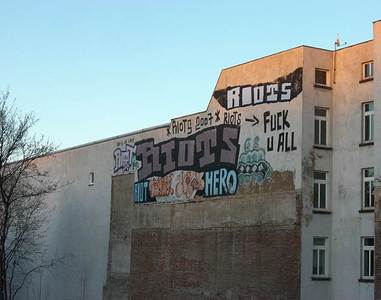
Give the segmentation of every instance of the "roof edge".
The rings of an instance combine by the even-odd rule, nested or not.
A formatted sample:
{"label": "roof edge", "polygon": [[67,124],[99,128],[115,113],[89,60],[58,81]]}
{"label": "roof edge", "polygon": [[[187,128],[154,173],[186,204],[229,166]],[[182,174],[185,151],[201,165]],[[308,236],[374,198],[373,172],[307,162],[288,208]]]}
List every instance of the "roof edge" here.
{"label": "roof edge", "polygon": [[118,139],[127,137],[133,135],[139,134],[154,130],[168,127],[171,123],[167,123],[156,126],[154,126],[138,130],[133,131],[128,133],[118,135],[107,138],[102,139],[91,142],[86,143],[75,146],[70,147],[55,151],[45,156],[48,156],[58,154],[60,153],[78,149],[110,141]]}

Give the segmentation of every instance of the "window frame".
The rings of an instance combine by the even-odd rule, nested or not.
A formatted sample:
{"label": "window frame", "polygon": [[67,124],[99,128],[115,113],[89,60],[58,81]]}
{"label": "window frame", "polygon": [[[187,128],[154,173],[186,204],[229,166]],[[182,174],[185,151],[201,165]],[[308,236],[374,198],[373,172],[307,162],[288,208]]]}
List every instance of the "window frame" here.
{"label": "window frame", "polygon": [[[362,80],[364,80],[373,79],[374,77],[374,62],[375,61],[371,60],[362,63],[362,71],[361,76]],[[366,76],[366,66],[369,65],[371,66],[370,71],[371,69],[371,74],[368,76]]]}
{"label": "window frame", "polygon": [[[361,239],[361,263],[360,278],[364,280],[374,280],[375,268],[375,240],[374,236],[362,236]],[[374,245],[370,246],[365,245],[365,240],[367,239],[371,239],[373,240],[373,244]],[[365,251],[369,252],[368,257],[368,261],[369,262],[365,263]],[[365,270],[366,266],[368,266],[368,270],[369,275],[365,275]],[[370,265],[373,260],[373,266]]]}
{"label": "window frame", "polygon": [[88,186],[93,186],[95,182],[95,172],[89,172],[88,182]]}
{"label": "window frame", "polygon": [[[330,112],[329,108],[317,106],[315,106],[314,109],[314,145],[318,146],[329,147],[330,143]],[[325,140],[325,144],[322,143],[322,129],[321,131],[323,121],[325,121],[325,135],[326,133]],[[316,110],[318,109],[323,110],[326,112],[326,116],[320,116],[316,115]],[[318,139],[318,143],[316,143],[316,122],[320,123],[319,124],[318,129],[319,127]]]}
{"label": "window frame", "polygon": [[[313,192],[313,208],[314,210],[323,211],[328,211],[329,209],[329,188],[328,171],[314,170],[313,173],[313,185],[314,183]],[[321,201],[322,203],[321,194],[321,186],[325,184],[325,207],[321,207]],[[316,173],[320,173],[325,175],[325,179],[317,179],[315,175]],[[317,192],[318,192],[317,199],[317,206],[315,206],[315,185],[318,185]]]}
{"label": "window frame", "polygon": [[[330,75],[330,70],[322,68],[315,68],[314,79],[314,84],[318,86],[326,87],[330,87],[331,86],[330,81],[331,80]],[[320,71],[325,72],[326,76],[326,82],[325,84],[321,83],[318,83],[316,79],[317,79],[316,76],[316,71]]]}
{"label": "window frame", "polygon": [[[328,272],[329,265],[329,261],[328,256],[329,258],[328,251],[329,247],[328,242],[328,237],[326,236],[313,236],[312,259],[312,278],[328,278],[329,276],[329,270]],[[320,252],[324,250],[324,273],[319,274],[321,273],[319,272],[320,266]],[[317,251],[317,255],[316,256],[317,260],[317,264],[316,269],[317,273],[315,275],[314,272],[314,261],[315,251]],[[315,245],[315,239],[323,239],[324,241],[324,245]]]}
{"label": "window frame", "polygon": [[[362,189],[361,187],[362,195],[362,199],[361,204],[362,210],[365,210],[374,211],[374,177],[374,167],[370,167],[366,168],[362,168],[361,171],[361,179]],[[369,183],[367,182],[371,182],[371,191],[369,194],[370,199],[368,199],[370,205],[368,206],[365,205],[366,195],[367,195],[366,190],[366,183]],[[373,174],[373,176],[365,176],[365,172],[369,170],[372,170]]]}
{"label": "window frame", "polygon": [[[362,118],[362,143],[369,143],[374,142],[374,101],[366,101],[368,102],[364,102],[361,104]],[[369,131],[370,133],[370,139],[366,139],[365,137],[366,129],[366,121],[365,121],[367,116],[371,117],[370,118],[370,123],[371,123]],[[366,111],[365,109],[367,104],[368,105],[371,104],[372,104],[372,111]]]}

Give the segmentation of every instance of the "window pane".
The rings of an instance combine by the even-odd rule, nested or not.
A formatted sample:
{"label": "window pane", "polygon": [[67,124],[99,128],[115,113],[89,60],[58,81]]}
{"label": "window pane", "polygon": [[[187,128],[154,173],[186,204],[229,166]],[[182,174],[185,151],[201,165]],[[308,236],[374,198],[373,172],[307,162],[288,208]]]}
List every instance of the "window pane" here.
{"label": "window pane", "polygon": [[370,276],[374,276],[374,250],[371,250],[370,253]]}
{"label": "window pane", "polygon": [[315,125],[314,132],[315,130],[314,137],[314,142],[316,145],[320,144],[319,137],[319,120],[315,120]]}
{"label": "window pane", "polygon": [[327,122],[322,120],[321,123],[321,143],[319,144],[324,145],[328,144],[327,143],[326,136],[326,128]]}
{"label": "window pane", "polygon": [[369,251],[365,250],[364,253],[364,276],[369,276]]}
{"label": "window pane", "polygon": [[314,179],[322,180],[326,180],[326,172],[324,172],[314,171]]}
{"label": "window pane", "polygon": [[370,139],[370,128],[371,124],[370,123],[370,115],[366,115],[364,118],[364,139],[365,141],[369,141]]}
{"label": "window pane", "polygon": [[317,275],[318,274],[317,271],[317,250],[313,250],[313,275]]}
{"label": "window pane", "polygon": [[371,201],[370,206],[373,207],[374,207],[374,184],[372,180],[370,183],[370,192],[371,196],[370,203]]}
{"label": "window pane", "polygon": [[365,77],[369,77],[370,75],[370,68],[369,64],[365,64],[364,68],[365,66]]}
{"label": "window pane", "polygon": [[319,275],[324,275],[325,273],[325,250],[320,250],[319,253]]}
{"label": "window pane", "polygon": [[313,241],[313,245],[316,246],[324,246],[325,244],[325,238],[314,238]]}
{"label": "window pane", "polygon": [[321,70],[315,69],[315,83],[320,84],[326,85],[327,83],[327,72],[323,70]]}
{"label": "window pane", "polygon": [[327,110],[323,108],[319,108],[315,107],[315,116],[317,116],[326,117],[327,113]]}
{"label": "window pane", "polygon": [[367,168],[369,169],[364,169],[364,175],[366,178],[370,178],[374,176],[374,168]]}
{"label": "window pane", "polygon": [[364,238],[364,246],[374,246],[374,238]]}
{"label": "window pane", "polygon": [[364,104],[365,108],[365,112],[369,112],[373,111],[374,107],[374,102],[368,102],[370,103],[366,103]]}
{"label": "window pane", "polygon": [[326,208],[326,185],[324,184],[320,184],[320,208]]}
{"label": "window pane", "polygon": [[373,140],[374,138],[374,116],[373,114],[369,117],[371,118],[370,121],[370,140]]}
{"label": "window pane", "polygon": [[364,205],[365,207],[369,207],[370,205],[370,182],[365,182],[364,187]]}
{"label": "window pane", "polygon": [[316,182],[314,185],[314,202],[313,207],[315,208],[319,208],[318,197],[319,186]]}

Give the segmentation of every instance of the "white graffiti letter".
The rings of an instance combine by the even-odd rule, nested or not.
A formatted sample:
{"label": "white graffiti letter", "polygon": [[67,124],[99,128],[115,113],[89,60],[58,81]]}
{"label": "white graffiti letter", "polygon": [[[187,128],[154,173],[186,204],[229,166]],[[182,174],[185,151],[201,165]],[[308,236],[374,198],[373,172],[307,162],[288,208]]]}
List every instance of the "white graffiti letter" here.
{"label": "white graffiti letter", "polygon": [[253,99],[254,105],[257,104],[263,103],[264,95],[264,86],[258,86],[253,88]]}
{"label": "white graffiti letter", "polygon": [[267,102],[275,102],[277,101],[278,93],[278,84],[269,84],[267,87]]}
{"label": "white graffiti letter", "polygon": [[252,101],[252,87],[250,86],[248,87],[243,87],[242,90],[242,106],[244,106],[251,105]]}
{"label": "white graffiti letter", "polygon": [[291,96],[291,83],[283,83],[281,89],[282,94],[281,95],[281,101],[286,101],[290,100]]}
{"label": "white graffiti letter", "polygon": [[240,105],[240,87],[236,87],[234,88],[228,89],[227,94],[227,109],[230,109],[234,107],[239,107]]}

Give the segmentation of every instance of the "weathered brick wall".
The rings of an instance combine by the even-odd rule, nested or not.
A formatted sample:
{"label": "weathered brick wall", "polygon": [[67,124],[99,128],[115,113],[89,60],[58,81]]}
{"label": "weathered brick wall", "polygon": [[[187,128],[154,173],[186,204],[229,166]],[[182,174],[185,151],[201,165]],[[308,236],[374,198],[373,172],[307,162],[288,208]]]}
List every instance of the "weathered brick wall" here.
{"label": "weathered brick wall", "polygon": [[300,227],[298,211],[300,207],[299,198],[294,190],[292,173],[275,173],[272,181],[261,186],[253,185],[242,187],[237,195],[212,199],[196,198],[195,202],[180,204],[152,204],[142,205],[134,204],[131,198],[133,182],[133,176],[119,176],[113,178],[113,185],[109,263],[107,284],[104,294],[104,299],[293,299],[299,299],[300,265]]}
{"label": "weathered brick wall", "polygon": [[130,294],[133,299],[298,299],[299,233],[292,226],[283,228],[268,226],[253,226],[240,228],[221,228],[198,230],[146,230],[142,229],[133,231]]}

